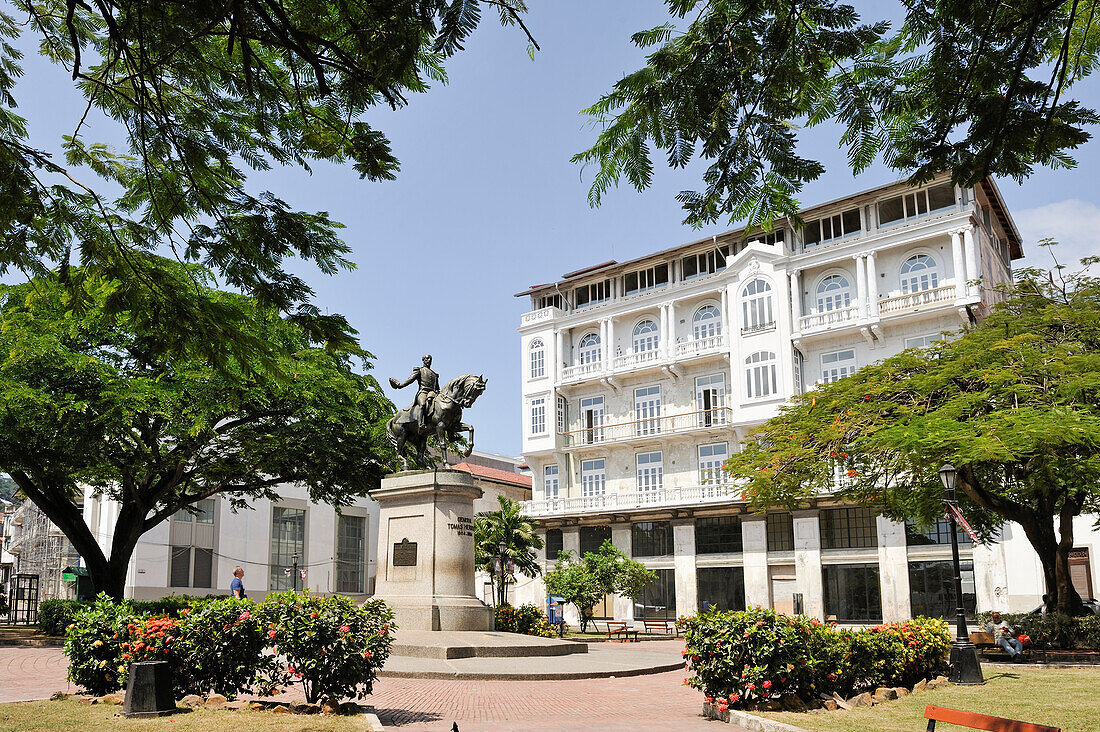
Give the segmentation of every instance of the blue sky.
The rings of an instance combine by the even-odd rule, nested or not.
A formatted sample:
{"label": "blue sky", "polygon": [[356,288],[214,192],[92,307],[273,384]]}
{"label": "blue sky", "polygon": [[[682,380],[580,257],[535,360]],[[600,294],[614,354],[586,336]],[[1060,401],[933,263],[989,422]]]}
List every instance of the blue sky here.
{"label": "blue sky", "polygon": [[[290,167],[251,177],[253,189],[268,188],[298,208],[326,211],[347,226],[343,233],[360,268],[331,278],[303,268],[321,308],[345,314],[376,358],[376,376],[404,378],[427,350],[444,381],[464,372],[484,373],[489,388],[465,418],[477,428],[477,449],[515,455],[521,450],[518,319],[530,302],[512,296],[531,284],[553,280],[565,272],[613,258],[623,260],[730,228],[721,225],[698,231],[682,226],[676,192],[697,186],[699,168],[675,172],[658,169],[654,187],[640,194],[627,187],[611,192],[600,209],[590,210],[585,199],[592,174],[569,162],[571,155],[588,146],[596,134],[579,113],[623,75],[639,67],[643,54],[629,44],[630,33],[667,21],[664,4],[656,0],[532,0],[528,23],[543,49],[532,62],[518,28],[500,28],[490,16],[448,68],[450,84],[433,89],[400,111],[379,110],[372,120],[389,136],[403,169],[395,182],[361,182],[351,168],[318,165],[312,176]],[[1100,142],[1078,150],[1079,168],[1068,171],[1039,171],[1023,185],[998,181],[1025,239],[1025,252],[1035,252],[1034,241],[1044,235],[1062,240],[1062,258],[1100,253],[1100,193],[1096,181]],[[16,93],[40,145],[55,150],[61,134],[71,130],[82,109],[64,72],[27,58],[28,79]],[[836,144],[836,130],[820,129],[805,135],[807,155],[823,159],[829,172],[805,190],[800,200],[807,205],[897,178],[895,173],[878,168],[853,179]],[[1100,108],[1100,84],[1095,77],[1076,87],[1086,105]],[[870,17],[876,6],[896,8],[896,3],[854,3]],[[413,396],[385,387],[400,406]]]}

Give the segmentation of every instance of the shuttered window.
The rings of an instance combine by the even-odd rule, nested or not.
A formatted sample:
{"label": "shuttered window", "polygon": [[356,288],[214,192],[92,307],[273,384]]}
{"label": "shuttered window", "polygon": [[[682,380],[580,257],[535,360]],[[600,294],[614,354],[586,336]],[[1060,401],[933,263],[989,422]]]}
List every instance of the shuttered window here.
{"label": "shuttered window", "polygon": [[190,547],[171,547],[170,554],[170,578],[169,585],[172,587],[189,587],[190,561]]}
{"label": "shuttered window", "polygon": [[213,551],[209,549],[195,548],[193,550],[194,559],[193,566],[193,582],[192,586],[198,588],[212,588],[212,581]]}

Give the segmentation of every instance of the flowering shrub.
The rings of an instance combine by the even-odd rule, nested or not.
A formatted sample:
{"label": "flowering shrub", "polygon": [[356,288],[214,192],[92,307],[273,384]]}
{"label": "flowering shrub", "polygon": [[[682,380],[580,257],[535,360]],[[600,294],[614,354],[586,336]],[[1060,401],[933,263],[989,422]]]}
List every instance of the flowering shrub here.
{"label": "flowering shrub", "polygon": [[525,604],[518,608],[506,605],[495,608],[495,628],[499,631],[523,634],[548,638],[554,635],[549,626],[547,616],[537,605]]}
{"label": "flowering shrub", "polygon": [[286,668],[281,680],[301,681],[307,700],[312,703],[349,697],[360,698],[371,693],[378,672],[388,656],[392,645],[392,611],[380,600],[359,604],[344,596],[317,596],[306,593],[287,592],[270,595],[257,609],[274,652],[286,660]]}
{"label": "flowering shrub", "polygon": [[131,619],[132,610],[128,603],[114,603],[106,594],[100,594],[93,603],[78,613],[66,630],[65,652],[70,661],[68,677],[73,683],[83,687],[90,693],[100,695],[120,689],[125,681],[128,661],[122,659],[122,644],[126,642],[128,634],[127,625]]}
{"label": "flowering shrub", "polygon": [[830,628],[806,616],[789,617],[764,608],[737,612],[708,611],[681,621],[685,628],[685,668],[694,674],[684,681],[701,692],[719,709],[746,706],[785,695],[796,695],[808,699],[820,693],[838,692],[847,695],[861,688],[907,684],[942,672],[951,639],[944,621],[922,618],[861,631]]}
{"label": "flowering shrub", "polygon": [[233,699],[239,691],[252,691],[262,694],[270,693],[278,658],[266,652],[269,640],[266,627],[260,620],[256,604],[250,600],[226,598],[196,604],[193,608],[182,610],[176,631],[175,653],[185,661],[177,673],[181,689],[188,693],[205,694],[212,691]]}

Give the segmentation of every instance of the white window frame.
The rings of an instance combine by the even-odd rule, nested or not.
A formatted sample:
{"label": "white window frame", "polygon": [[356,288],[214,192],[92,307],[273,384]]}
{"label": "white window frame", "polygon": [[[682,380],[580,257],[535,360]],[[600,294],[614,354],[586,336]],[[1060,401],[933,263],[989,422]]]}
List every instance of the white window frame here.
{"label": "white window frame", "polygon": [[[585,397],[580,400],[581,435],[583,444],[595,444],[603,441],[603,429],[605,414],[605,403],[604,396]],[[591,412],[593,416],[592,424],[589,426],[587,416]]]}
{"label": "white window frame", "polygon": [[656,322],[651,319],[646,318],[635,325],[632,334],[632,352],[636,354],[649,353],[653,353],[657,352],[660,346],[660,329]]}
{"label": "white window frame", "polygon": [[562,434],[568,431],[568,400],[562,395],[558,394],[556,397],[556,424],[558,433]]}
{"label": "white window frame", "polygon": [[821,354],[821,361],[822,374],[821,383],[825,384],[832,383],[853,374],[858,368],[855,350],[850,348]]}
{"label": "white window frame", "polygon": [[723,485],[729,481],[729,476],[721,467],[729,457],[728,442],[703,444],[697,447],[697,453],[700,485],[705,487]]}
{"label": "white window frame", "polygon": [[915,252],[906,257],[900,268],[901,294],[913,294],[936,289],[939,285],[939,262],[932,254],[925,252]]}
{"label": "white window frame", "polygon": [[[898,225],[942,211],[957,207],[957,193],[951,183],[940,183],[923,188],[917,191],[906,192],[900,195],[886,197],[875,202],[877,220],[880,228]],[[952,204],[932,210],[928,195],[929,189],[948,187],[952,190]],[[891,202],[900,198],[902,203],[902,218],[883,223],[881,207],[884,203]]]}
{"label": "white window frame", "polygon": [[[699,426],[711,426],[728,422],[725,397],[726,391],[725,375],[721,373],[700,375],[695,378],[695,406],[698,417],[697,421]],[[708,406],[708,393],[710,394]]]}
{"label": "white window frame", "polygon": [[766,279],[756,277],[745,285],[741,291],[743,303],[743,333],[751,333],[769,330],[775,328],[775,321],[773,303],[773,287]]}
{"label": "white window frame", "polygon": [[559,467],[557,463],[552,463],[544,467],[544,482],[543,487],[545,499],[557,499],[560,493],[559,472]]}
{"label": "white window frame", "polygon": [[656,501],[659,493],[663,488],[663,451],[651,451],[636,454],[636,491],[643,496],[643,502]]}
{"label": "white window frame", "polygon": [[[829,242],[843,239],[858,235],[862,230],[862,212],[859,206],[845,210],[807,222],[803,230],[803,236],[804,248],[813,248]],[[819,238],[812,242],[807,241],[807,234],[813,227],[817,227]],[[844,219],[854,211],[856,215],[855,228],[850,228]]]}
{"label": "white window frame", "polygon": [[582,498],[590,500],[602,497],[606,492],[606,458],[594,458],[581,461],[581,478]]}
{"label": "white window frame", "polygon": [[532,340],[529,347],[530,377],[532,379],[541,378],[545,376],[545,343],[540,337]]}
{"label": "white window frame", "polygon": [[582,365],[594,363],[600,363],[602,359],[602,343],[599,333],[593,332],[589,332],[580,338],[578,349],[578,363]]}
{"label": "white window frame", "polygon": [[774,352],[761,350],[752,354],[745,359],[746,389],[746,398],[751,400],[778,397],[777,362]]}
{"label": "white window frame", "polygon": [[639,387],[634,389],[635,434],[639,436],[657,434],[661,432],[662,397],[660,385],[651,385],[644,387]]}
{"label": "white window frame", "polygon": [[693,327],[693,337],[697,341],[722,335],[722,316],[720,308],[713,304],[708,303],[699,307],[695,312],[692,319]]}
{"label": "white window frame", "polygon": [[531,435],[539,435],[544,435],[548,433],[546,409],[547,398],[543,396],[530,399],[530,409],[529,407]]}
{"label": "white window frame", "polygon": [[[656,264],[647,268],[624,274],[622,279],[624,296],[668,286],[670,279],[670,266],[667,262]],[[635,287],[630,287],[627,282],[628,277],[635,277]],[[659,275],[660,271],[664,273]]]}
{"label": "white window frame", "polygon": [[822,278],[815,289],[816,312],[820,313],[843,309],[851,306],[852,296],[852,289],[846,273],[833,272]]}
{"label": "white window frame", "polygon": [[904,349],[919,348],[928,348],[935,342],[945,339],[941,333],[935,333],[904,338]]}

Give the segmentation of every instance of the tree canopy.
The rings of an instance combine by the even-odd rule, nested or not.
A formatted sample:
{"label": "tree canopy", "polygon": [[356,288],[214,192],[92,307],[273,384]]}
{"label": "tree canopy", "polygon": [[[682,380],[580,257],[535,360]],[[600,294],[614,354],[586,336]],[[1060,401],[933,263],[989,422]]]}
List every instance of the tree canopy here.
{"label": "tree canopy", "polygon": [[627,75],[585,112],[601,130],[595,143],[573,160],[598,167],[589,195],[593,206],[623,178],[640,191],[651,184],[656,150],[662,151],[670,167],[682,168],[696,158],[707,161],[702,190],[681,192],[687,223],[697,226],[726,219],[768,226],[774,217],[795,215],[799,190],[825,172],[821,162],[805,156],[799,145],[799,129],[835,122],[852,171],[858,173],[878,161],[920,183],[949,170],[955,183],[969,187],[990,175],[1025,179],[1037,165],[1059,168],[1076,164],[1070,152],[1089,139],[1098,114],[1073,98],[1074,84],[1092,73],[1100,61],[1100,0],[927,0],[899,2],[894,9],[905,18],[896,28],[881,18],[865,22],[853,6],[825,0],[666,0],[673,22],[633,35],[633,43],[651,51],[643,68]]}
{"label": "tree canopy", "polygon": [[[262,345],[239,336],[243,324],[224,321],[219,306],[201,299],[199,290],[161,272],[155,253],[205,265],[224,283],[256,298],[257,306],[278,308],[314,339],[349,346],[354,332],[342,316],[323,314],[311,304],[312,288],[286,266],[289,258],[302,258],[328,274],[353,267],[347,245],[338,238],[339,225],[324,212],[298,211],[275,194],[249,187],[246,173],[288,164],[308,171],[315,162],[350,164],[363,179],[392,180],[400,166],[384,133],[366,119],[379,104],[396,109],[434,82],[445,82],[445,60],[460,51],[479,24],[485,7],[499,11],[501,23],[523,25],[524,0],[405,0],[383,3],[350,3],[327,0],[244,0],[226,3],[132,0],[13,0],[10,14],[0,12],[0,221],[0,275],[15,269],[33,277],[72,265],[94,269],[114,282],[115,308],[157,307],[168,346],[185,341],[220,363],[227,350]],[[42,55],[69,73],[86,104],[62,142],[64,160],[55,159],[18,113],[17,82],[24,73],[16,40],[22,33],[32,37]],[[99,117],[114,125],[124,142],[119,150],[88,138],[91,120]],[[45,81],[22,88],[41,95]],[[198,324],[202,337],[183,339]],[[70,287],[72,297],[83,296],[81,287]]]}
{"label": "tree canopy", "polygon": [[944,491],[936,472],[945,461],[955,465],[961,510],[978,533],[988,539],[996,527],[1008,521],[1019,523],[1042,562],[1048,592],[1062,612],[1076,612],[1081,602],[1069,578],[1068,554],[1073,545],[1073,517],[1100,512],[1100,280],[1085,273],[1070,276],[1024,269],[1009,296],[980,325],[954,339],[939,341],[926,350],[909,350],[799,396],[756,431],[725,467],[744,484],[744,497],[759,511],[773,504],[796,506],[824,498],[863,503],[895,519],[910,519],[926,526],[944,514]]}
{"label": "tree canopy", "polygon": [[615,593],[634,600],[640,599],[646,586],[657,579],[657,574],[640,563],[628,557],[609,540],[605,540],[597,552],[587,552],[578,560],[568,551],[560,552],[554,567],[545,573],[544,580],[548,593],[563,597],[564,601],[577,607],[580,613],[581,631],[585,630],[592,613],[592,608],[610,594]]}
{"label": "tree canopy", "polygon": [[[480,512],[475,516],[474,542],[475,546],[475,563],[489,575],[495,583],[499,583],[500,571],[494,571],[494,563],[500,555],[500,549],[503,544],[505,561],[511,560],[516,571],[528,577],[535,578],[543,572],[536,552],[543,548],[544,542],[537,532],[535,522],[523,514],[520,503],[504,495],[497,495],[499,510]],[[501,599],[505,595],[503,587],[497,587],[497,594]]]}
{"label": "tree canopy", "polygon": [[[315,346],[302,326],[254,298],[211,289],[209,273],[200,267],[160,260],[154,267],[176,285],[194,287],[213,307],[239,323],[247,337],[275,359],[273,373],[245,360],[252,351],[225,353],[223,368],[215,368],[204,357],[162,348],[174,318],[154,303],[119,313],[110,308],[118,282],[73,267],[66,284],[52,274],[0,290],[0,468],[66,534],[85,561],[97,590],[120,596],[133,548],[143,534],[175,513],[207,497],[221,495],[238,509],[261,497],[277,498],[280,484],[293,483],[306,487],[312,500],[343,506],[374,488],[394,457],[381,425],[394,410],[369,372],[370,360],[359,351]],[[85,486],[120,504],[109,553],[100,548],[80,510]]]}

